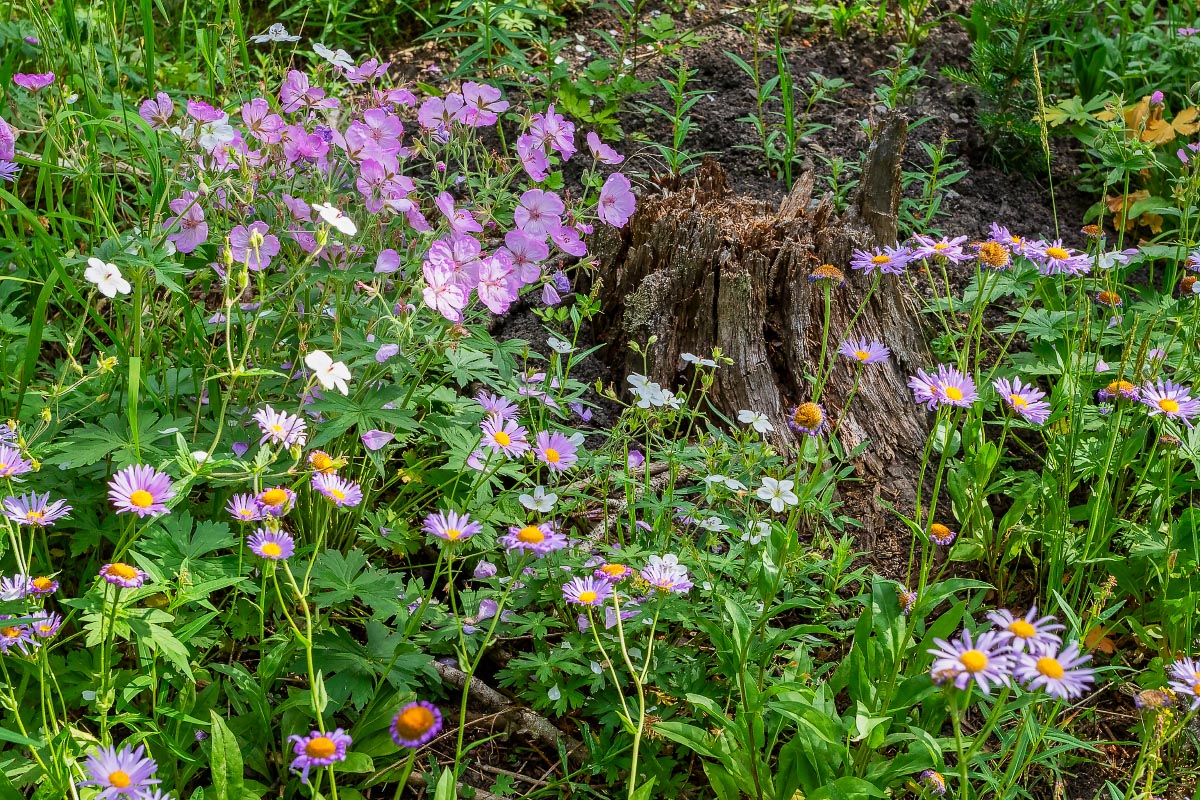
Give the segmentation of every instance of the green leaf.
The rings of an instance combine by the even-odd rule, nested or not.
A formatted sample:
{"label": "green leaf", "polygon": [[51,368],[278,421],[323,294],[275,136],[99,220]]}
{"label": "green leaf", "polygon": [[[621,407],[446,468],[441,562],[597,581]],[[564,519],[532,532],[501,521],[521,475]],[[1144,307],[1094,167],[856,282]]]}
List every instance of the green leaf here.
{"label": "green leaf", "polygon": [[434,797],[434,800],[457,800],[457,789],[453,774],[449,768],[444,768],[437,784]]}
{"label": "green leaf", "polygon": [[222,718],[214,711],[210,711],[212,730],[211,756],[212,760],[211,768],[213,787],[218,800],[242,800],[244,793],[244,767],[239,743]]}

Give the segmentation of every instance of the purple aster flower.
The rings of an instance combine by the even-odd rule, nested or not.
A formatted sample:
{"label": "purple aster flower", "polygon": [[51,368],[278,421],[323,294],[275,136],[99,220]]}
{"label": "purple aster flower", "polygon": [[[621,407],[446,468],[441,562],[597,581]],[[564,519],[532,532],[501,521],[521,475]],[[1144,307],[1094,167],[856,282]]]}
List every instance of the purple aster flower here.
{"label": "purple aster flower", "polygon": [[251,522],[261,520],[263,516],[263,512],[254,495],[248,494],[238,494],[233,496],[226,506],[226,509],[234,519],[240,522]]}
{"label": "purple aster flower", "polygon": [[1044,275],[1066,274],[1071,275],[1080,275],[1088,273],[1091,268],[1091,258],[1086,254],[1078,253],[1063,246],[1060,239],[1055,241],[1032,248],[1028,255],[1038,266],[1040,272]]}
{"label": "purple aster flower", "polygon": [[1051,696],[1065,700],[1075,699],[1083,694],[1094,681],[1095,670],[1081,666],[1091,660],[1091,656],[1081,654],[1078,642],[1072,642],[1060,650],[1054,645],[1041,644],[1032,646],[1029,652],[1017,653],[1014,675],[1031,690],[1041,689]]}
{"label": "purple aster flower", "polygon": [[519,414],[519,408],[505,397],[489,393],[481,390],[476,396],[477,401],[487,414],[499,420],[515,420]]}
{"label": "purple aster flower", "polygon": [[1023,385],[1019,377],[1011,380],[1007,379],[998,379],[992,384],[1005,404],[1024,419],[1036,425],[1042,425],[1049,418],[1051,411],[1050,404],[1044,400],[1046,394],[1031,385]]}
{"label": "purple aster flower", "polygon": [[877,341],[868,342],[865,338],[861,337],[856,339],[848,339],[840,345],[838,353],[863,365],[884,362],[890,357],[891,353],[890,349]]}
{"label": "purple aster flower", "polygon": [[615,563],[605,563],[595,569],[593,573],[594,577],[614,584],[621,581],[633,574],[633,570],[629,567],[623,564]]}
{"label": "purple aster flower", "polygon": [[972,255],[964,252],[964,246],[967,242],[967,236],[962,236],[951,239],[947,238],[936,239],[923,235],[914,235],[913,240],[917,245],[911,247],[911,256],[913,260],[919,259],[942,258],[952,263],[963,263],[972,259]]}
{"label": "purple aster flower", "polygon": [[1190,710],[1195,710],[1200,707],[1200,663],[1191,658],[1184,658],[1173,663],[1168,671],[1169,683],[1169,688],[1178,695],[1182,696],[1189,705]]}
{"label": "purple aster flower", "polygon": [[518,457],[529,450],[530,446],[526,438],[527,433],[525,429],[512,420],[505,420],[489,415],[480,426],[483,433],[482,446],[490,448],[495,453],[500,453],[508,457]]}
{"label": "purple aster flower", "polygon": [[968,407],[979,398],[973,380],[954,367],[946,365],[939,365],[932,376],[923,370],[918,370],[918,375],[910,378],[908,385],[913,391],[915,402],[924,404],[931,411],[940,406]]}
{"label": "purple aster flower", "polygon": [[248,541],[249,548],[256,555],[267,560],[276,561],[287,559],[295,553],[295,545],[293,537],[283,530],[272,530],[264,528],[258,528]]}
{"label": "purple aster flower", "polygon": [[926,769],[920,775],[920,780],[922,784],[932,795],[945,796],[947,789],[945,780],[941,773],[931,769]]}
{"label": "purple aster flower", "polygon": [[39,638],[46,639],[51,638],[57,634],[63,622],[63,618],[58,613],[50,613],[35,617],[29,627],[32,634]]}
{"label": "purple aster flower", "polygon": [[935,523],[930,526],[929,535],[931,542],[941,547],[948,547],[954,542],[957,537],[957,533],[941,523]]}
{"label": "purple aster flower", "polygon": [[930,671],[936,683],[952,681],[959,690],[968,689],[972,682],[976,683],[984,694],[990,694],[991,685],[1009,685],[1012,666],[1012,657],[1007,651],[1006,642],[1000,633],[995,631],[986,631],[973,640],[970,632],[964,631],[959,639],[952,643],[942,639],[933,639],[938,648],[927,650],[936,657]]}
{"label": "purple aster flower", "polygon": [[537,459],[547,465],[551,472],[562,472],[569,468],[578,460],[576,454],[577,448],[575,444],[559,432],[551,432],[542,431],[537,434],[535,451]]}
{"label": "purple aster flower", "polygon": [[21,451],[14,447],[5,445],[0,447],[0,478],[11,478],[32,471],[32,463],[21,456]]}
{"label": "purple aster flower", "polygon": [[828,427],[828,418],[822,406],[812,402],[807,402],[801,404],[790,411],[787,423],[789,428],[797,432],[810,436],[816,436]]}
{"label": "purple aster flower", "polygon": [[55,82],[56,78],[55,73],[49,72],[47,73],[17,73],[13,75],[13,82],[17,85],[31,92],[37,92],[51,85]]}
{"label": "purple aster flower", "polygon": [[97,800],[109,800],[113,798],[140,798],[148,791],[150,786],[162,782],[152,777],[158,766],[154,760],[144,755],[144,745],[139,745],[135,750],[126,746],[118,750],[114,747],[100,747],[95,754],[89,756],[85,763],[90,779],[77,784],[81,786],[98,786],[103,790],[96,796]]}
{"label": "purple aster flower", "polygon": [[1189,388],[1169,381],[1160,379],[1151,384],[1141,386],[1140,397],[1141,402],[1148,407],[1150,416],[1164,415],[1169,418],[1178,420],[1188,427],[1192,427],[1192,418],[1200,412],[1200,401],[1191,397]]}
{"label": "purple aster flower", "polygon": [[562,592],[565,601],[572,604],[588,606],[602,606],[612,593],[611,584],[608,580],[590,576],[574,578],[562,586]]}
{"label": "purple aster flower", "polygon": [[394,434],[376,429],[372,429],[361,434],[361,439],[365,447],[371,451],[377,451],[390,442],[395,438]]}
{"label": "purple aster flower", "polygon": [[325,767],[345,760],[347,748],[352,742],[351,737],[340,727],[334,731],[326,733],[314,729],[308,736],[291,735],[288,741],[293,743],[293,751],[296,757],[291,764],[291,769],[301,773],[301,783],[307,784],[309,772],[312,767]]}
{"label": "purple aster flower", "polygon": [[484,560],[477,563],[472,574],[475,579],[483,580],[495,576],[498,571],[496,565],[490,562]]}
{"label": "purple aster flower", "polygon": [[59,519],[69,515],[72,509],[63,499],[49,503],[50,493],[38,496],[35,492],[24,496],[8,497],[3,500],[3,515],[19,525],[27,525],[38,528],[52,526]]}
{"label": "purple aster flower", "polygon": [[28,575],[20,573],[13,576],[0,578],[0,600],[13,601],[24,599],[32,593],[31,581]]}
{"label": "purple aster flower", "polygon": [[1128,381],[1122,380],[1114,380],[1108,384],[1105,388],[1098,391],[1097,396],[1100,401],[1107,402],[1117,399],[1126,400],[1137,400],[1140,395],[1140,390],[1135,385]]}
{"label": "purple aster flower", "polygon": [[1056,618],[1052,616],[1038,617],[1037,607],[1033,606],[1023,617],[1017,617],[1004,608],[991,612],[986,616],[995,625],[1000,636],[1008,641],[1011,648],[1017,652],[1036,646],[1060,646],[1061,638],[1054,632],[1065,629],[1064,625],[1056,622]]}
{"label": "purple aster flower", "polygon": [[879,248],[871,252],[863,250],[854,250],[850,264],[851,269],[863,271],[867,275],[877,270],[884,274],[903,274],[908,264],[912,259],[912,254],[907,248],[896,246]]}
{"label": "purple aster flower", "polygon": [[551,552],[563,549],[567,546],[567,540],[564,535],[556,531],[552,523],[545,522],[539,524],[531,523],[522,527],[510,526],[508,534],[500,537],[499,542],[511,552],[532,553],[538,557],[542,557]]}
{"label": "purple aster flower", "polygon": [[363,493],[358,485],[335,474],[318,473],[312,476],[312,487],[329,499],[338,507],[355,507],[363,500]]}
{"label": "purple aster flower", "polygon": [[481,523],[471,520],[467,513],[460,514],[451,510],[447,510],[429,514],[424,521],[423,530],[430,534],[451,542],[467,539],[483,530]]}
{"label": "purple aster flower", "polygon": [[[22,653],[27,655],[37,648],[38,643],[34,638],[31,628],[26,625],[7,625],[0,621],[0,654],[7,654],[15,649]],[[9,615],[0,615],[0,620],[6,621],[14,618]]]}
{"label": "purple aster flower", "polygon": [[433,740],[441,730],[443,723],[442,715],[437,707],[427,701],[416,701],[403,706],[393,719],[390,728],[392,739],[398,747],[418,748]]}
{"label": "purple aster flower", "polygon": [[15,182],[20,172],[20,165],[11,161],[0,159],[0,181],[11,183]]}
{"label": "purple aster flower", "polygon": [[274,517],[281,517],[288,513],[295,504],[296,495],[291,489],[279,486],[263,490],[255,499],[260,510],[263,514]]}
{"label": "purple aster flower", "polygon": [[1029,258],[1036,246],[1026,238],[1014,235],[1005,227],[992,223],[990,227],[990,234],[989,241],[999,244],[1007,248],[1011,253]]}
{"label": "purple aster flower", "polygon": [[260,445],[264,444],[269,441],[279,444],[286,449],[296,445],[303,446],[307,440],[307,426],[305,420],[297,415],[292,415],[282,411],[277,412],[269,404],[255,413],[253,418],[258,424],[263,435],[260,441]]}
{"label": "purple aster flower", "polygon": [[29,581],[29,594],[40,597],[48,596],[56,592],[59,588],[59,583],[51,578],[46,576],[39,576]]}
{"label": "purple aster flower", "polygon": [[107,582],[122,588],[139,588],[143,586],[148,576],[145,572],[124,562],[115,562],[104,565],[100,570],[99,575]]}
{"label": "purple aster flower", "polygon": [[646,567],[642,569],[640,575],[646,582],[659,591],[666,592],[684,594],[688,593],[694,584],[689,578],[686,566],[680,563],[677,556],[669,554],[665,556],[652,555],[649,559]]}
{"label": "purple aster flower", "polygon": [[169,476],[148,465],[132,465],[116,473],[110,481],[108,495],[117,513],[133,513],[141,517],[162,515],[169,512],[165,504],[175,496]]}

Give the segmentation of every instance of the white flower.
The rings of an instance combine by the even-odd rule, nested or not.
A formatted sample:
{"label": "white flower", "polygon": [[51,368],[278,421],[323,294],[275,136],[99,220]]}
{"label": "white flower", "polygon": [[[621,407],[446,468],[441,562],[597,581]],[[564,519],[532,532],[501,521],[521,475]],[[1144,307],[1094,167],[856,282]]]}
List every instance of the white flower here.
{"label": "white flower", "polygon": [[682,399],[670,391],[664,391],[661,392],[662,404],[676,410],[680,409],[682,405]]}
{"label": "white flower", "polygon": [[351,378],[351,373],[343,362],[334,362],[328,354],[320,350],[314,350],[305,357],[305,363],[314,373],[317,379],[326,390],[336,388],[344,395],[348,395],[348,382]]}
{"label": "white flower", "polygon": [[708,476],[704,479],[706,483],[710,484],[715,483],[722,483],[726,480],[726,476],[719,474],[714,474]]}
{"label": "white flower", "polygon": [[521,504],[528,510],[546,513],[550,512],[556,503],[558,498],[557,494],[553,493],[547,493],[544,487],[538,485],[533,491],[532,495],[528,494],[521,494],[518,499]]}
{"label": "white flower", "polygon": [[783,512],[787,506],[792,506],[798,504],[798,497],[792,490],[795,483],[791,480],[779,480],[766,476],[763,480],[763,486],[757,490],[756,495],[760,500],[770,503],[772,510],[776,513]]}
{"label": "white flower", "polygon": [[744,491],[748,488],[743,483],[735,479],[726,477],[723,482],[725,486],[732,491]]}
{"label": "white flower", "polygon": [[603,673],[603,667],[600,662],[594,660],[590,661],[590,669],[594,674],[599,675]]}
{"label": "white flower", "polygon": [[1096,362],[1095,372],[1099,373],[1108,371],[1110,368],[1107,362],[1102,359],[1098,359],[1097,364]]}
{"label": "white flower", "polygon": [[700,357],[690,353],[682,353],[681,358],[686,362],[699,366],[703,366],[715,368],[718,366],[714,360]]}
{"label": "white flower", "polygon": [[552,701],[558,701],[561,697],[561,690],[557,683],[547,691],[547,698]]}
{"label": "white flower", "polygon": [[266,33],[249,37],[251,41],[256,43],[277,42],[293,42],[298,41],[301,37],[291,35],[281,23],[274,23],[268,29]]}
{"label": "white flower", "polygon": [[228,123],[228,114],[222,114],[221,118],[211,122],[204,123],[199,127],[198,143],[207,151],[211,152],[221,145],[233,142],[237,135],[236,130]]}
{"label": "white flower", "polygon": [[668,403],[667,395],[659,384],[651,381],[645,376],[635,373],[627,377],[631,385],[630,390],[638,400],[637,404],[639,408],[647,409],[653,406],[662,406]]}
{"label": "white flower", "polygon": [[749,425],[756,431],[761,434],[772,432],[774,428],[771,422],[762,414],[748,410],[740,410],[738,413],[738,421],[743,424]]}
{"label": "white flower", "polygon": [[315,43],[312,50],[336,67],[343,70],[348,70],[353,69],[355,65],[352,57],[344,49],[338,49],[336,52],[326,46],[322,43]]}
{"label": "white flower", "polygon": [[551,336],[547,340],[547,345],[556,352],[560,354],[568,354],[574,352],[575,348],[570,343],[556,337]]}
{"label": "white flower", "polygon": [[759,521],[755,523],[753,528],[742,534],[740,540],[747,543],[752,546],[756,546],[769,536],[771,531],[771,527],[769,523]]}
{"label": "white flower", "polygon": [[102,294],[109,298],[113,298],[118,294],[129,294],[131,290],[131,285],[121,274],[120,270],[113,264],[104,262],[98,258],[92,257],[87,260],[89,265],[84,274],[85,279],[95,285]]}
{"label": "white flower", "polygon": [[191,457],[199,464],[205,463],[209,458],[207,451],[199,450],[191,452]]}
{"label": "white flower", "polygon": [[722,532],[728,529],[728,525],[724,524],[722,520],[716,516],[711,516],[706,518],[699,523],[700,527],[711,532]]}
{"label": "white flower", "polygon": [[319,214],[321,219],[345,235],[352,236],[357,233],[357,228],[354,222],[333,205],[328,203],[313,203],[311,208]]}

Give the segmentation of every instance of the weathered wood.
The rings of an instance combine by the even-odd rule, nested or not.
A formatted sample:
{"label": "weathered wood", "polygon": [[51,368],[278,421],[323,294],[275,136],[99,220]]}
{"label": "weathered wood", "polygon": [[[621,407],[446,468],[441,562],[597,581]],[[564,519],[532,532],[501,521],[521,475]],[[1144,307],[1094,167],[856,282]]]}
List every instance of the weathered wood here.
{"label": "weathered wood", "polygon": [[[608,356],[624,372],[642,371],[641,357],[630,353],[627,343],[658,338],[648,349],[648,376],[668,387],[688,380],[681,353],[708,354],[715,345],[736,362],[718,371],[713,393],[714,403],[732,419],[741,408],[765,413],[775,424],[779,443],[791,435],[784,426],[790,409],[811,397],[820,352],[824,311],[822,288],[807,279],[814,267],[827,262],[846,272],[846,286],[833,289],[830,342],[831,354],[873,280],[848,268],[852,250],[896,243],[901,161],[908,123],[898,115],[881,122],[869,152],[859,190],[845,213],[837,217],[828,199],[812,207],[813,175],[805,173],[778,209],[756,199],[731,195],[719,165],[707,159],[693,181],[679,181],[661,196],[644,198],[627,227],[595,243],[604,271],[599,339],[609,343]],[[842,411],[853,385],[855,366],[840,358],[826,386],[822,404],[839,425],[838,434],[848,449],[868,439],[871,445],[857,463],[859,477],[904,495],[913,484],[926,431],[926,414],[909,397],[905,378],[929,362],[915,307],[899,278],[886,276],[850,332],[887,343],[895,355],[888,364],[867,367],[851,408]]]}

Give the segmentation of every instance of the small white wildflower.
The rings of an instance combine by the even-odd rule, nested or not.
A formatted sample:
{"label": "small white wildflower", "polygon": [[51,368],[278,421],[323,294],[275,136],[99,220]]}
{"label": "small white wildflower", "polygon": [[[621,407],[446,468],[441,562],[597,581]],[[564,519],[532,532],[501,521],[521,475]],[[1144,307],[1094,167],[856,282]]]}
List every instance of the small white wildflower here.
{"label": "small white wildflower", "polygon": [[742,534],[740,540],[752,546],[756,546],[770,535],[771,527],[769,523],[759,521],[755,523],[753,527]]}
{"label": "small white wildflower", "polygon": [[291,35],[281,23],[273,23],[265,33],[256,35],[249,37],[252,42],[261,44],[268,42],[294,42],[299,40],[301,36],[295,35]]}
{"label": "small white wildflower", "polygon": [[789,506],[795,506],[798,502],[798,497],[792,490],[795,482],[789,479],[781,480],[765,476],[762,487],[757,490],[756,495],[761,501],[768,502],[775,513],[781,513]]}
{"label": "small white wildflower", "polygon": [[132,286],[121,274],[120,270],[113,264],[104,262],[100,258],[90,257],[88,261],[88,266],[84,274],[85,279],[94,284],[101,293],[109,298],[113,298],[118,294],[130,294]]}
{"label": "small white wildflower", "polygon": [[738,421],[743,424],[751,426],[757,433],[764,434],[774,431],[774,426],[765,416],[759,413],[748,410],[740,410],[738,413]]}
{"label": "small white wildflower", "polygon": [[328,203],[313,203],[311,208],[319,214],[321,219],[345,235],[352,236],[357,233],[357,228],[354,222],[333,205]]}
{"label": "small white wildflower", "polygon": [[348,395],[348,383],[351,379],[351,373],[342,361],[334,362],[328,354],[320,350],[316,350],[309,353],[305,358],[305,363],[314,373],[317,379],[325,389],[329,390],[336,387],[343,395]]}
{"label": "small white wildflower", "polygon": [[603,673],[603,667],[600,662],[594,660],[590,661],[590,669],[594,674],[599,675]]}
{"label": "small white wildflower", "polygon": [[326,46],[322,43],[315,43],[312,48],[315,52],[334,66],[342,70],[348,70],[353,69],[355,65],[352,57],[343,49],[338,49],[336,52]]}
{"label": "small white wildflower", "polygon": [[518,499],[522,506],[529,510],[547,513],[551,511],[555,505],[558,499],[557,493],[547,493],[544,487],[539,485],[534,489],[532,494],[523,494],[519,495]]}
{"label": "small white wildflower", "polygon": [[564,355],[574,352],[575,348],[568,342],[552,336],[547,339],[547,345],[556,352]]}
{"label": "small white wildflower", "polygon": [[547,698],[550,700],[555,702],[561,699],[561,691],[557,683],[547,691]]}

